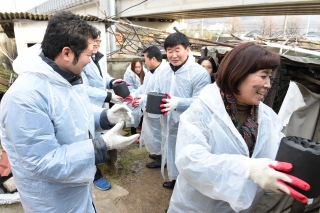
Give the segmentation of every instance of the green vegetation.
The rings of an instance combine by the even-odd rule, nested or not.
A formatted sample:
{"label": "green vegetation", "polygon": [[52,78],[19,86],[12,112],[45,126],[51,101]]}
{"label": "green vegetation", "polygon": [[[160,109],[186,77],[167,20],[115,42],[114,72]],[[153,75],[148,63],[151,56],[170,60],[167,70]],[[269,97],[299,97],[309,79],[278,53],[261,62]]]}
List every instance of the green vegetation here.
{"label": "green vegetation", "polygon": [[[180,31],[190,37],[195,37],[196,35],[197,34],[198,34],[200,38],[201,36],[201,30],[198,29],[190,30],[183,29]],[[203,29],[203,38],[205,39],[212,40],[212,37],[217,34],[217,31],[210,31],[206,29]]]}
{"label": "green vegetation", "polygon": [[141,148],[142,149],[138,148],[137,148],[129,150],[128,152],[130,155],[132,159],[137,160],[141,158],[144,158],[148,153],[145,147]]}
{"label": "green vegetation", "polygon": [[124,170],[127,170],[131,167],[133,163],[131,159],[126,158],[122,157],[120,157],[119,163]]}
{"label": "green vegetation", "polygon": [[305,57],[309,58],[320,59],[320,56],[312,55],[309,55]]}
{"label": "green vegetation", "polygon": [[0,93],[3,93],[7,91],[10,85],[8,85],[9,82],[12,75],[12,83],[18,76],[14,71],[10,70],[5,70],[4,68],[0,67]]}

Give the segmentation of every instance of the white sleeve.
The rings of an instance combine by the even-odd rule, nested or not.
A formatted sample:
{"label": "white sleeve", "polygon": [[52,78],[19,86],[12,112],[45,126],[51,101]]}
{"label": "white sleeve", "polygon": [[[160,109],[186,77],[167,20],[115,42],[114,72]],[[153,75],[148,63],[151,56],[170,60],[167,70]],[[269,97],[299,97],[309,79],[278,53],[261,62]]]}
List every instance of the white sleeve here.
{"label": "white sleeve", "polygon": [[223,141],[219,135],[214,135],[210,129],[211,125],[208,125],[212,119],[211,112],[198,98],[180,117],[180,121],[177,138],[176,151],[176,158],[175,162],[181,176],[192,186],[202,194],[213,199],[222,200],[229,203],[233,210],[238,211],[248,208],[251,204],[254,198],[257,186],[252,180],[248,179],[250,166],[248,157],[240,154],[226,154],[228,150],[217,150],[210,145],[210,141],[214,140],[218,143],[228,143],[227,139]]}

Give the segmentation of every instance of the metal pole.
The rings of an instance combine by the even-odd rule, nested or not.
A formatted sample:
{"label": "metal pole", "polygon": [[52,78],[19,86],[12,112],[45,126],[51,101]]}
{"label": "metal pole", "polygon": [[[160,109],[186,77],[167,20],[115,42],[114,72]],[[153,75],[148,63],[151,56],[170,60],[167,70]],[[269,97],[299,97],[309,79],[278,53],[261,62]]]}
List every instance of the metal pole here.
{"label": "metal pole", "polygon": [[[113,16],[117,13],[116,12],[115,0],[109,0],[109,17],[112,16]],[[116,50],[116,37],[114,36],[110,36],[110,50],[111,52]],[[111,26],[113,32],[117,31],[116,30],[115,24]]]}
{"label": "metal pole", "polygon": [[[99,5],[98,2],[95,0],[94,1],[99,9],[100,7],[100,11],[105,20],[106,20],[113,15],[115,15],[115,0],[99,0]],[[111,35],[109,34],[111,33],[106,33],[107,44],[106,48],[106,52],[112,52],[116,50],[116,41],[115,36]],[[115,26],[113,25],[110,26],[111,30],[111,31],[115,32]],[[102,18],[101,20],[103,20]]]}
{"label": "metal pole", "polygon": [[201,38],[203,38],[203,17],[201,20]]}
{"label": "metal pole", "polygon": [[286,34],[287,18],[287,15],[285,15],[284,22],[283,32],[283,36],[287,35]]}
{"label": "metal pole", "polygon": [[310,21],[310,15],[309,15],[307,27],[306,36],[308,36],[309,25]]}

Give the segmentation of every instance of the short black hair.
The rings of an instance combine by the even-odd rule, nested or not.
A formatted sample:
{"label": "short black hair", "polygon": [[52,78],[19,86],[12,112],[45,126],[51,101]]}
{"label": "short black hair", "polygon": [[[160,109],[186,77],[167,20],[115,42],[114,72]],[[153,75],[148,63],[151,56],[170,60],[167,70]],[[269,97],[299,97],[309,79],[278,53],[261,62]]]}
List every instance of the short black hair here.
{"label": "short black hair", "polygon": [[79,56],[88,46],[88,39],[96,39],[98,35],[96,28],[89,24],[85,21],[71,12],[69,11],[62,11],[58,12],[50,18],[42,43],[41,47],[43,52],[45,56],[52,60],[56,58],[64,47],[69,47],[73,51],[75,56],[74,59],[73,64],[76,64],[78,62]]}
{"label": "short black hair", "polygon": [[99,36],[101,39],[101,31],[97,28],[93,26],[96,31],[98,37]]}
{"label": "short black hair", "polygon": [[173,33],[168,36],[165,40],[164,43],[164,47],[166,51],[168,47],[173,47],[178,45],[182,45],[185,49],[189,46],[190,46],[189,40],[185,34],[178,32],[177,33]]}
{"label": "short black hair", "polygon": [[146,48],[143,52],[143,53],[147,53],[147,57],[150,59],[152,59],[154,56],[158,62],[162,62],[162,56],[161,52],[158,47],[154,46],[150,46]]}

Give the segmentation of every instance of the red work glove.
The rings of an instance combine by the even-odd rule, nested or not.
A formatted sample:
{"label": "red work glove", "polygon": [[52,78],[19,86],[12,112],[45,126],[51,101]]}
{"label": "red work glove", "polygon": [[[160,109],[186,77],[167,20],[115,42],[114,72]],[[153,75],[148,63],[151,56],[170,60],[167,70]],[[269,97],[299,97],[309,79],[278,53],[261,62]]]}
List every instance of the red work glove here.
{"label": "red work glove", "polygon": [[308,198],[303,195],[292,188],[290,185],[294,186],[302,190],[307,191],[310,189],[310,185],[302,180],[298,178],[288,174],[282,172],[290,172],[292,169],[292,164],[284,162],[273,161],[269,159],[263,158],[258,159],[250,158],[251,164],[249,178],[253,180],[256,184],[260,185],[263,189],[270,190],[276,192],[280,192],[285,193],[289,195],[302,203],[307,203]]}
{"label": "red work glove", "polygon": [[[123,82],[125,80],[119,79],[115,80],[111,83],[114,85],[114,84]],[[126,85],[129,86],[130,86],[130,84],[126,82]]]}
{"label": "red work glove", "polygon": [[139,95],[138,97],[136,97],[132,103],[132,107],[136,108],[142,103],[142,99]]}
{"label": "red work glove", "polygon": [[165,93],[169,99],[162,99],[162,103],[163,102],[167,104],[161,104],[160,107],[164,109],[161,110],[161,112],[165,114],[162,114],[165,116],[171,111],[175,110],[177,108],[178,102],[178,98],[173,96],[168,93]]}
{"label": "red work glove", "polygon": [[128,104],[129,104],[133,101],[133,97],[130,95],[129,95],[123,99],[122,102]]}

